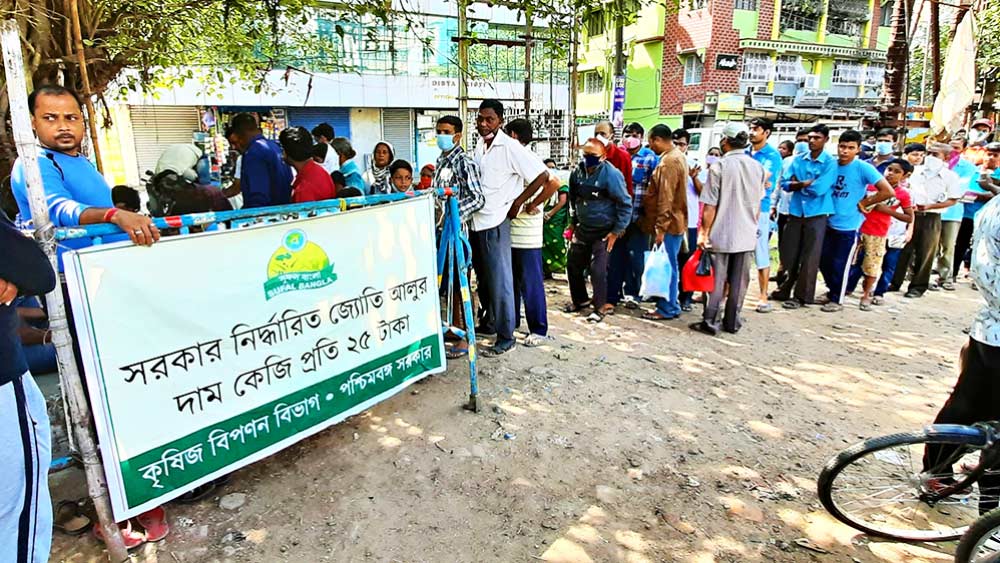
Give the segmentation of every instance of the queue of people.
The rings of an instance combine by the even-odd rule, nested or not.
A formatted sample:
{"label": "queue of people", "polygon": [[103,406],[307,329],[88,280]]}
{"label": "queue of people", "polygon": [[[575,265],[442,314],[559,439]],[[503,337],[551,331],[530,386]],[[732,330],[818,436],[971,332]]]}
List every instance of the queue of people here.
{"label": "queue of people", "polygon": [[[819,304],[828,314],[843,310],[845,298],[861,284],[860,310],[869,311],[910,279],[905,297],[918,299],[928,290],[952,290],[964,264],[977,268],[970,251],[984,242],[976,218],[1000,190],[1000,142],[987,142],[993,123],[979,119],[968,136],[907,146],[897,155],[897,133],[880,129],[867,159],[862,134],[851,130],[839,135],[835,156],[827,148],[831,131],[821,123],[798,133],[795,142],[769,143],[775,125],[765,117],[725,124],[703,167],[688,154],[689,132],[657,123],[647,131],[638,122],[625,126],[618,145],[614,124],[600,121],[568,176],[530,150],[534,130],[527,119],[506,120],[502,102],[483,100],[474,123],[480,140],[470,154],[461,146],[466,124],[458,116],[446,115],[436,121],[437,161],[416,171],[384,140],[374,146],[372,166],[362,172],[350,141],[324,123],[310,131],[294,126],[281,132],[277,142],[266,138],[251,113],[234,116],[225,136],[240,153],[238,190],[248,208],[432,188],[453,190],[471,247],[478,300],[476,333],[494,341],[482,353],[489,358],[505,354],[519,344],[515,333],[525,319],[523,346],[538,346],[550,340],[545,279],[565,269],[571,300],[561,309],[597,324],[622,306],[635,310],[650,302],[641,319],[651,322],[671,321],[692,310],[696,298],[705,307],[690,329],[711,335],[739,332],[752,269],[757,272],[759,294],[755,311],[769,314],[774,300],[790,311]],[[45,415],[28,369],[53,362],[51,336],[36,303],[25,297],[49,292],[56,284],[43,257],[27,248],[14,227],[0,221],[0,235],[13,258],[0,264],[0,380],[0,396],[9,425],[0,439],[15,454],[8,485],[0,489],[0,552],[30,550],[46,554],[52,518],[43,481],[32,480],[32,468],[47,465],[49,435],[38,428]],[[112,189],[79,150],[85,133],[77,94],[61,86],[42,86],[29,96],[29,108],[39,144],[39,160],[50,218],[57,228],[112,222],[124,232],[105,241],[126,240],[143,245],[156,244],[161,234],[150,218],[139,213],[138,193],[123,186]],[[164,538],[169,531],[162,506],[137,517],[139,529],[122,522],[122,535],[128,547]],[[667,289],[650,296],[641,295],[648,251],[666,253]],[[681,270],[700,253],[708,257],[715,285],[700,295],[682,281]],[[31,217],[23,165],[17,162],[10,181],[22,221]],[[189,176],[190,156],[183,148],[164,170],[180,180]],[[31,540],[22,537],[19,505],[36,504]],[[468,355],[468,344],[456,334],[446,334],[448,358]],[[462,296],[456,291],[451,306],[457,329],[464,329]],[[777,231],[780,267],[771,278],[771,235]],[[996,276],[977,276],[989,296],[999,293]],[[220,483],[211,483],[187,496],[200,499]],[[79,248],[92,243],[86,238],[64,242],[64,247]],[[35,434],[23,430],[28,419],[35,420]],[[827,287],[816,294],[819,273]]]}

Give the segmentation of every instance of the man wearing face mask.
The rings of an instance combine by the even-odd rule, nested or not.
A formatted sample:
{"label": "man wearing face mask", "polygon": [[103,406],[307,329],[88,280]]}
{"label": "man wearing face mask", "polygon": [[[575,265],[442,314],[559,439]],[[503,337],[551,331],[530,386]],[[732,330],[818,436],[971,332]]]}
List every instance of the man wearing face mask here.
{"label": "man wearing face mask", "polygon": [[[435,189],[452,189],[457,198],[460,218],[463,226],[467,225],[475,212],[483,208],[485,200],[480,182],[479,166],[460,144],[463,133],[463,121],[452,114],[440,117],[436,124],[436,141],[438,148],[442,151],[437,160],[431,187]],[[454,290],[452,303],[453,321],[458,329],[465,330],[463,307],[461,292]],[[445,350],[449,359],[460,358],[468,353],[467,341],[459,340]],[[453,282],[458,288],[458,279]]]}
{"label": "man wearing face mask", "polygon": [[909,182],[912,201],[916,209],[913,236],[908,246],[912,247],[914,274],[905,297],[910,298],[921,298],[929,287],[935,255],[938,248],[941,232],[941,215],[946,209],[955,205],[963,195],[965,191],[957,174],[947,168],[945,161],[950,155],[952,149],[949,145],[935,142],[928,145],[923,165],[917,167]]}
{"label": "man wearing face mask", "polygon": [[631,157],[633,194],[632,199],[633,212],[631,220],[623,238],[619,240],[611,252],[608,277],[608,304],[613,307],[623,300],[627,309],[638,309],[640,282],[644,266],[645,252],[649,250],[649,236],[642,232],[637,222],[642,214],[642,200],[653,172],[659,160],[657,156],[650,148],[642,146],[645,134],[644,128],[638,123],[630,123],[624,130],[622,140],[623,146]]}
{"label": "man wearing face mask", "polygon": [[[956,250],[959,234],[964,216],[965,198],[963,193],[963,197],[954,205],[944,210],[941,216],[942,225],[934,272],[937,276],[937,282],[930,285],[929,289],[934,290],[942,289],[948,291],[954,291],[956,287],[954,282],[958,271],[953,266],[961,263],[963,256],[957,256]],[[953,152],[946,163],[947,167],[958,175],[962,186],[967,190],[976,183],[979,174],[976,166],[969,161],[962,158],[963,151],[967,148],[968,142],[965,138],[956,136],[949,143]],[[963,241],[963,248],[967,248],[969,241]]]}
{"label": "man wearing face mask", "polygon": [[606,155],[606,159],[609,162],[622,173],[626,183],[627,191],[631,197],[634,193],[634,189],[632,173],[632,161],[631,156],[626,150],[619,147],[614,143],[615,132],[614,125],[609,121],[600,121],[595,126],[595,137],[605,145]]}
{"label": "man wearing face mask", "polygon": [[476,272],[481,309],[479,334],[497,336],[494,345],[482,352],[487,357],[499,356],[515,348],[514,331],[515,320],[511,244],[511,220],[523,211],[529,214],[542,213],[541,206],[559,187],[560,182],[537,157],[503,131],[504,107],[498,100],[488,99],[481,102],[476,122],[477,131],[483,141],[476,146],[474,157],[480,168],[485,206],[473,215],[471,238],[473,265]]}
{"label": "man wearing face mask", "polygon": [[963,152],[962,157],[977,166],[981,166],[988,157],[988,152],[985,147],[994,128],[993,122],[988,119],[979,119],[974,121],[968,136],[968,147]]}
{"label": "man wearing face mask", "polygon": [[[625,188],[625,180],[621,173],[605,159],[606,146],[601,139],[594,138],[587,141],[582,162],[570,176],[570,193],[569,197],[573,235],[568,253],[567,272],[572,301],[563,308],[566,313],[583,312],[593,305],[593,312],[586,318],[590,322],[601,322],[606,311],[608,254],[623,234],[630,220],[632,211],[631,200]],[[594,298],[588,298],[585,275],[589,269]]]}
{"label": "man wearing face mask", "polygon": [[874,166],[880,174],[884,174],[885,170],[891,161],[895,159],[894,150],[896,135],[894,130],[890,128],[883,128],[878,131],[874,148],[875,155],[870,159],[866,161]]}

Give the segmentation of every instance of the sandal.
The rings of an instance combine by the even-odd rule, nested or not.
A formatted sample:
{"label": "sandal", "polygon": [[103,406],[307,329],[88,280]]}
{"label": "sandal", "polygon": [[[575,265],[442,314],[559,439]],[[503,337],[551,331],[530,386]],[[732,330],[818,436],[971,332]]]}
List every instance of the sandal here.
{"label": "sandal", "polygon": [[606,316],[615,314],[615,305],[608,303],[601,307],[598,312],[602,315]]}
{"label": "sandal", "polygon": [[460,348],[457,346],[446,346],[446,359],[458,359],[467,356],[469,352],[469,347]]}
{"label": "sandal", "polygon": [[659,313],[655,311],[647,312],[642,314],[641,318],[646,320],[657,321],[661,321],[672,320],[678,318],[677,316],[671,317],[664,316]]}
{"label": "sandal", "polygon": [[532,333],[528,335],[525,339],[523,343],[525,347],[537,347],[545,344],[552,339],[551,337]]}
{"label": "sandal", "polygon": [[561,310],[566,313],[577,313],[589,308],[591,304],[590,300],[586,302],[578,305],[574,303],[570,303],[566,305]]}
{"label": "sandal", "polygon": [[81,507],[78,501],[63,501],[57,504],[53,513],[53,528],[66,534],[72,536],[78,536],[87,532],[91,527],[93,522],[87,515],[82,512]]}
{"label": "sandal", "polygon": [[884,301],[884,297],[880,296],[874,296],[872,300],[872,305],[879,306],[884,305],[885,299]]}
{"label": "sandal", "polygon": [[166,518],[165,510],[161,507],[157,507],[141,514],[136,517],[136,521],[143,527],[146,533],[146,542],[157,542],[162,540],[169,534],[170,528]]}
{"label": "sandal", "polygon": [[860,311],[871,311],[872,307],[873,299],[866,299],[864,298],[860,300],[859,307]]}
{"label": "sandal", "polygon": [[191,504],[196,503],[212,495],[216,489],[228,483],[230,479],[229,474],[199,486],[192,490],[176,498],[174,502],[182,504]]}
{"label": "sandal", "polygon": [[773,306],[768,302],[759,302],[755,309],[757,313],[769,313],[773,311]]}
{"label": "sandal", "polygon": [[593,312],[585,318],[588,323],[598,323],[603,320],[604,316],[597,312]]}
{"label": "sandal", "polygon": [[[129,551],[146,543],[146,534],[133,530],[130,520],[118,524],[124,545]],[[93,533],[94,537],[106,544],[101,526],[98,525],[93,527]]]}

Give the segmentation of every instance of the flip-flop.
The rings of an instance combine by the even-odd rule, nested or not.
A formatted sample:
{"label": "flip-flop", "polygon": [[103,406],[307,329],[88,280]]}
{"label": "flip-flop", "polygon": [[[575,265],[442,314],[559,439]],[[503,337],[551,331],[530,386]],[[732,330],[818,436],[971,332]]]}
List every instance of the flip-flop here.
{"label": "flip-flop", "polygon": [[562,308],[562,311],[566,313],[576,313],[584,310],[590,306],[591,302],[588,301],[582,304],[569,303]]}
{"label": "flip-flop", "polygon": [[602,322],[604,316],[597,312],[594,312],[586,317],[586,321],[590,323],[597,323]]}
{"label": "flip-flop", "polygon": [[615,314],[615,306],[611,304],[607,304],[602,307],[600,311],[597,311],[602,315],[607,316]]}
{"label": "flip-flop", "polygon": [[161,507],[158,507],[141,514],[136,517],[137,522],[143,527],[146,533],[146,541],[151,542],[156,542],[162,540],[169,534],[170,528],[166,518],[165,510]]}
{"label": "flip-flop", "polygon": [[87,532],[90,528],[92,524],[92,520],[82,512],[80,505],[77,501],[71,501],[67,500],[57,504],[53,514],[53,528],[66,534],[72,536],[78,536]]}
{"label": "flip-flop", "polygon": [[456,346],[446,346],[446,359],[458,359],[464,357],[468,355],[468,348],[459,348]]}
{"label": "flip-flop", "polygon": [[[146,534],[133,530],[130,521],[118,524],[125,548],[130,550],[140,546],[146,543]],[[101,526],[93,526],[93,535],[102,542],[106,544]]]}
{"label": "flip-flop", "polygon": [[642,314],[641,318],[646,320],[657,321],[664,321],[676,319],[678,317],[666,317],[654,311],[652,312],[646,312]]}

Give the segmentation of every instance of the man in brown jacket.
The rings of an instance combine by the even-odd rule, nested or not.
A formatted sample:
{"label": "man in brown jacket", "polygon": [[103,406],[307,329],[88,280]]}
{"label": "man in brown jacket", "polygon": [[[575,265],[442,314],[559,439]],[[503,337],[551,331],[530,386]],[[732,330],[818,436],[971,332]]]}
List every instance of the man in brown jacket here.
{"label": "man in brown jacket", "polygon": [[678,297],[680,275],[678,261],[678,254],[687,229],[687,185],[689,173],[685,157],[673,144],[670,127],[660,124],[651,128],[649,135],[649,147],[660,156],[659,162],[653,173],[643,200],[643,215],[639,223],[643,232],[654,237],[654,252],[660,245],[669,257],[671,268],[668,298],[658,297],[655,311],[644,313],[643,318],[650,320],[667,320],[679,318],[681,312]]}

